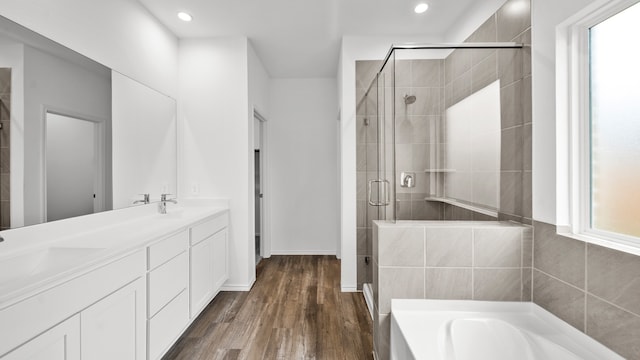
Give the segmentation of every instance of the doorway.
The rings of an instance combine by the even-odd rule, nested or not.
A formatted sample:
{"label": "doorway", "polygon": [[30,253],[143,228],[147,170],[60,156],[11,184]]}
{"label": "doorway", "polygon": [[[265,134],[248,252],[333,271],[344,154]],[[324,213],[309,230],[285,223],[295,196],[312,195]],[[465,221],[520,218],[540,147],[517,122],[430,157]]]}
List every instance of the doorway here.
{"label": "doorway", "polygon": [[255,230],[255,241],[254,245],[255,263],[257,266],[261,259],[270,257],[270,250],[268,200],[268,157],[267,120],[258,112],[254,109],[253,127],[254,131],[254,152],[253,156],[254,160],[254,210],[255,218],[254,222]]}
{"label": "doorway", "polygon": [[254,179],[255,187],[254,185],[255,190],[254,194],[255,200],[255,252],[256,266],[262,258],[261,247],[261,225],[262,221],[261,200],[263,196],[261,192],[260,173],[260,150],[255,148],[254,153],[254,168],[255,174]]}
{"label": "doorway", "polygon": [[46,126],[45,141],[45,221],[53,221],[102,211],[104,206],[103,201],[104,193],[102,175],[103,153],[100,140],[101,134],[100,123],[79,118],[46,111],[45,122]]}

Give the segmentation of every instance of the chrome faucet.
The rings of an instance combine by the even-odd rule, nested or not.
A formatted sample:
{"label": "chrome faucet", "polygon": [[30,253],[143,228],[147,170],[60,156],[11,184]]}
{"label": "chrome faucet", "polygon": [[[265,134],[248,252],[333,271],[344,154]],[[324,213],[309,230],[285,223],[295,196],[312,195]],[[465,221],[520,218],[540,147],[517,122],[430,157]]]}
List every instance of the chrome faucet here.
{"label": "chrome faucet", "polygon": [[166,214],[167,212],[167,202],[171,202],[172,203],[177,204],[177,200],[175,199],[167,199],[167,195],[168,196],[172,194],[161,194],[160,201],[158,204],[158,212],[161,214]]}
{"label": "chrome faucet", "polygon": [[145,204],[149,204],[150,202],[150,194],[146,193],[148,194],[139,194],[143,196],[143,199],[141,200],[137,200],[133,202],[133,204],[137,204],[140,203]]}

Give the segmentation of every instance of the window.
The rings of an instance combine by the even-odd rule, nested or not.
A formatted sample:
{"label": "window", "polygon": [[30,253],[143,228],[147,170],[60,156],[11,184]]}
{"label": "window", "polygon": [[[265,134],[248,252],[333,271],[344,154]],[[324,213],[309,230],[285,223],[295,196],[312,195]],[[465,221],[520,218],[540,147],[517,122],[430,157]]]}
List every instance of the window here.
{"label": "window", "polygon": [[637,44],[640,33],[640,2],[589,28],[590,120],[590,207],[589,226],[592,230],[640,238],[640,49]]}
{"label": "window", "polygon": [[557,27],[556,67],[557,153],[556,179],[558,231],[564,234],[612,248],[640,255],[640,49],[637,45],[640,32],[640,0],[597,0]]}

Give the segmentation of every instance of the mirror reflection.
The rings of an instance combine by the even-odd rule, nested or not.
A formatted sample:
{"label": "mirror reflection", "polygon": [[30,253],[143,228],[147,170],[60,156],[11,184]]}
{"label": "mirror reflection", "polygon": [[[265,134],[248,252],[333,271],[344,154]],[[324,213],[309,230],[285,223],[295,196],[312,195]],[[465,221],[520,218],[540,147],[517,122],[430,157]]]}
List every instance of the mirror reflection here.
{"label": "mirror reflection", "polygon": [[145,194],[151,194],[151,201],[159,198],[161,193],[176,194],[176,104],[175,100],[62,46],[0,16],[0,229],[7,229],[131,206]]}

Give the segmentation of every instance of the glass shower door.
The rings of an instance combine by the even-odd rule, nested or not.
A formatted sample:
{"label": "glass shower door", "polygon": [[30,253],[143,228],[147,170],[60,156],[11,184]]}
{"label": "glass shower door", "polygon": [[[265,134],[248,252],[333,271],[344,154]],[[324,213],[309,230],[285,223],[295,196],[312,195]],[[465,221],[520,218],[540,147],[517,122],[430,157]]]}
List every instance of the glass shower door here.
{"label": "glass shower door", "polygon": [[394,55],[392,55],[388,62],[378,74],[377,79],[377,161],[378,191],[377,195],[378,201],[378,220],[396,221],[396,213],[395,170],[395,134],[394,117],[395,101],[394,70],[395,66]]}

